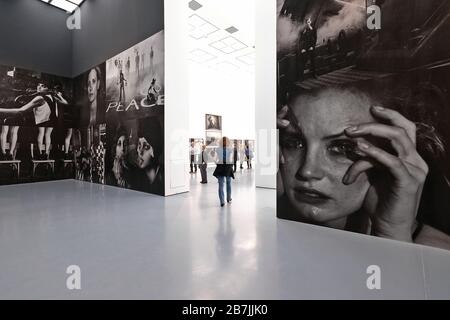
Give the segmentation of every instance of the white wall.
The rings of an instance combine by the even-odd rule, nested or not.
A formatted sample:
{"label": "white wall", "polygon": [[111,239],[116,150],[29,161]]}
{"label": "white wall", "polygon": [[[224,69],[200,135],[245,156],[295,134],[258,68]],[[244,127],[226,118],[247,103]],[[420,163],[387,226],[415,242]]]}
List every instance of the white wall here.
{"label": "white wall", "polygon": [[205,138],[205,114],[214,114],[222,116],[222,134],[234,139],[255,139],[255,106],[254,75],[242,70],[239,70],[233,73],[223,73],[209,68],[190,63],[189,88],[189,133],[192,138]]}
{"label": "white wall", "polygon": [[189,191],[188,169],[189,165],[188,132],[188,98],[189,93],[187,84],[189,80],[188,75],[188,59],[187,32],[188,24],[187,20],[188,14],[188,7],[186,3],[179,0],[165,0],[164,4],[165,6],[165,76],[165,192],[166,196]]}
{"label": "white wall", "polygon": [[256,64],[255,68],[256,83],[256,107],[255,112],[256,122],[257,142],[256,187],[276,188],[276,180],[277,158],[276,148],[277,144],[276,125],[276,0],[259,0],[256,9]]}

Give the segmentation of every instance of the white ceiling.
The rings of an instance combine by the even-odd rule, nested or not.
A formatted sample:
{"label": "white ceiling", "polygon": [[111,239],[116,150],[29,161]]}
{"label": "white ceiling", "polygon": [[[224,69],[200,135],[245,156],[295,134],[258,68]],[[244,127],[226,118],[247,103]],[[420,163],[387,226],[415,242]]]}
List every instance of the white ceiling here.
{"label": "white ceiling", "polygon": [[[197,3],[202,6],[196,10],[189,9],[189,43],[190,59],[192,63],[198,67],[203,67],[212,69],[225,74],[233,75],[237,73],[254,74],[254,58],[255,50],[254,46],[255,38],[255,22],[254,18],[255,0],[194,0],[196,3],[186,0],[190,3],[190,7],[199,7]],[[232,27],[236,28],[237,31],[230,33],[225,30]]]}

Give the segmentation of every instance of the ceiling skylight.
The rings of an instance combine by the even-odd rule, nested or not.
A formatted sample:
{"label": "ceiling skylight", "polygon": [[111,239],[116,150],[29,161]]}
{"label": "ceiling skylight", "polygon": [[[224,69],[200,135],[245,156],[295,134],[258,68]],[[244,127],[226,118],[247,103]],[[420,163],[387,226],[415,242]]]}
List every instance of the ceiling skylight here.
{"label": "ceiling skylight", "polygon": [[67,12],[71,13],[75,11],[85,0],[40,0],[53,6],[66,11]]}

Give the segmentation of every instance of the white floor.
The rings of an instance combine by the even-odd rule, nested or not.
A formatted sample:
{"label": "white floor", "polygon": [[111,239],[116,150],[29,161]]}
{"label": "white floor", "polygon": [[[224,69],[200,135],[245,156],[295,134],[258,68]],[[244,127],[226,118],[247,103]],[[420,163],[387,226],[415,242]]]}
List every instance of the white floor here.
{"label": "white floor", "polygon": [[[335,299],[450,298],[450,252],[426,248],[280,220],[275,217],[275,190],[255,189],[253,171],[245,170],[238,174],[233,186],[233,203],[221,209],[219,205],[216,179],[210,176],[208,185],[199,185],[200,174],[191,175],[191,192],[166,198],[105,186],[89,184],[72,180],[0,187],[0,299],[7,299],[233,299],[311,299],[316,298]],[[66,287],[66,267],[77,264],[81,269],[81,290],[70,291]],[[366,284],[368,265],[378,265],[381,269],[381,290],[368,290]]]}

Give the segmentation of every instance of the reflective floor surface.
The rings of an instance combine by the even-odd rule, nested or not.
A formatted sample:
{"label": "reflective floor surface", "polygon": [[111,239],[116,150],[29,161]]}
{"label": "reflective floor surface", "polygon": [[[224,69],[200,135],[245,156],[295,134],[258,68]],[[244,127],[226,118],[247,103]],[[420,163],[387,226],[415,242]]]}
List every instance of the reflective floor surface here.
{"label": "reflective floor surface", "polygon": [[[209,185],[200,185],[200,173],[190,175],[192,192],[165,198],[132,191],[71,180],[0,187],[0,299],[312,299],[396,299],[450,298],[450,252],[406,244],[275,219],[275,190],[254,188],[254,178],[252,170],[242,170],[233,183],[233,204],[220,208],[217,192],[217,180],[209,174]],[[77,264],[81,270],[81,290],[68,290],[66,286],[66,267]],[[375,264],[381,268],[381,290],[368,290],[366,268]]]}

